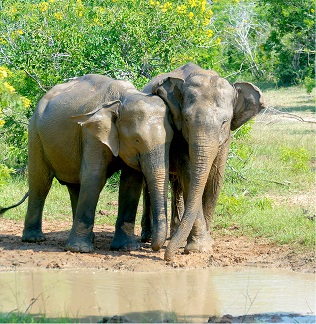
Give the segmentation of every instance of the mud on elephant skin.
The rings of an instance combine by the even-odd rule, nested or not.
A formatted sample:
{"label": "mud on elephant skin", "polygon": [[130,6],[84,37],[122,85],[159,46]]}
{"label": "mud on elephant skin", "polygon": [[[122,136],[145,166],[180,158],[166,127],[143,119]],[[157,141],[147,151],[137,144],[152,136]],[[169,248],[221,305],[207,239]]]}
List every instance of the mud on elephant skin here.
{"label": "mud on elephant skin", "polygon": [[144,177],[150,189],[150,197],[153,208],[154,229],[152,247],[155,251],[164,244],[167,234],[166,213],[168,180],[169,146],[173,135],[173,131],[168,120],[167,106],[158,96],[141,93],[129,81],[115,80],[105,76],[91,74],[73,80],[67,83],[57,85],[47,92],[39,102],[29,124],[29,163],[28,167],[29,185],[29,198],[22,240],[26,242],[37,242],[45,239],[42,229],[42,214],[45,201],[54,177],[67,186],[70,196],[73,215],[73,225],[65,248],[70,251],[89,252],[93,250],[93,231],[95,211],[100,192],[111,175],[122,167],[119,195],[119,208],[115,234],[112,244],[112,249],[137,249],[139,245],[134,236],[134,226],[137,206]]}
{"label": "mud on elephant skin", "polygon": [[[265,107],[260,89],[248,82],[238,82],[231,84],[212,70],[206,70],[193,63],[189,63],[169,73],[159,75],[151,80],[144,88],[142,92],[157,94],[166,102],[170,109],[175,133],[170,152],[171,163],[169,167],[175,171],[176,177],[172,185],[173,190],[172,205],[172,224],[179,223],[173,235],[165,253],[165,260],[171,260],[182,243],[186,241],[185,252],[211,250],[212,241],[209,232],[210,223],[213,215],[222,184],[230,143],[231,131],[235,130],[261,111]],[[148,226],[148,212],[150,208],[146,206],[142,222],[145,226],[144,233],[149,233]],[[179,204],[181,194],[184,199],[184,207],[183,216]]]}

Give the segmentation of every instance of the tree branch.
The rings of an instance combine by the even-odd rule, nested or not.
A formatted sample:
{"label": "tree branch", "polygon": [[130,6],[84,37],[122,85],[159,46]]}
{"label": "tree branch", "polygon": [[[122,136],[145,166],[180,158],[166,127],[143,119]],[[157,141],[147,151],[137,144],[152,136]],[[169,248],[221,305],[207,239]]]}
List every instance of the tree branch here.
{"label": "tree branch", "polygon": [[[307,120],[303,118],[302,117],[292,113],[284,112],[280,110],[276,109],[272,107],[267,107],[263,113],[263,114],[268,113],[269,113],[272,115],[278,115],[281,117],[285,117],[295,119],[300,121],[306,123],[316,124],[316,120]],[[269,121],[265,124],[269,124],[273,122],[272,121]]]}
{"label": "tree branch", "polygon": [[41,85],[40,81],[37,76],[34,76],[29,73],[25,68],[24,71],[24,72],[37,83],[41,90],[46,93],[48,91]]}

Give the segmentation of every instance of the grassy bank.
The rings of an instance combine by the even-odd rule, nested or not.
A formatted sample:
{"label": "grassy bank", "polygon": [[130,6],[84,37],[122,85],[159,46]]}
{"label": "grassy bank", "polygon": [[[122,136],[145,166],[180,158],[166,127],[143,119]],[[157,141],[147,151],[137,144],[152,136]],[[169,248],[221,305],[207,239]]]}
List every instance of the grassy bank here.
{"label": "grassy bank", "polygon": [[8,315],[0,313],[0,323],[79,323],[79,320],[75,320],[67,318],[47,318],[44,316],[37,316],[21,313],[12,313]]}
{"label": "grassy bank", "polygon": [[[229,234],[234,235],[246,235],[252,237],[265,237],[272,242],[293,244],[312,250],[315,246],[315,221],[312,220],[316,212],[315,207],[316,188],[315,183],[315,164],[316,130],[314,104],[315,92],[308,96],[303,88],[294,87],[280,90],[271,89],[265,92],[266,101],[269,108],[265,113],[257,117],[248,136],[234,140],[227,167],[224,184],[216,210],[212,226],[213,235]],[[55,181],[49,194],[45,208],[44,221],[61,218],[71,219],[71,211],[67,189]],[[103,190],[97,208],[96,223],[102,223],[115,224],[117,209],[117,184],[112,179]],[[26,179],[18,178],[13,178],[10,182],[0,188],[0,205],[6,206],[14,203],[22,198],[27,189]],[[23,205],[6,213],[4,217],[22,221],[26,211],[26,202]],[[139,206],[138,223],[140,222],[141,206]],[[301,120],[313,121],[308,123]]]}

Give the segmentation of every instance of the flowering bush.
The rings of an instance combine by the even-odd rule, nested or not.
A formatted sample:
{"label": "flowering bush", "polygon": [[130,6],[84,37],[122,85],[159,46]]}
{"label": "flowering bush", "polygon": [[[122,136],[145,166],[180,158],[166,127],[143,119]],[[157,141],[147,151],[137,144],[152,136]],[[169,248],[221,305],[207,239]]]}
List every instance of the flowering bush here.
{"label": "flowering bush", "polygon": [[213,31],[209,29],[208,24],[213,14],[206,0],[165,1],[141,0],[53,0],[41,1],[7,0],[6,5],[1,7],[0,32],[0,66],[6,66],[11,72],[2,68],[1,87],[1,100],[0,130],[5,136],[0,138],[0,143],[17,155],[13,164],[17,166],[26,162],[26,123],[39,98],[50,88],[56,84],[87,73],[100,73],[116,78],[130,79],[139,89],[153,76],[161,72],[166,72],[189,61],[193,61],[206,68],[215,67],[220,46]]}
{"label": "flowering bush", "polygon": [[0,146],[0,166],[2,171],[0,173],[2,175],[6,174],[6,177],[9,173],[8,172],[12,170],[7,167],[7,165],[20,166],[26,165],[27,153],[27,127],[28,121],[27,117],[29,114],[31,103],[29,99],[18,94],[13,87],[8,81],[8,79],[11,73],[6,67],[0,67],[0,139],[1,137]]}
{"label": "flowering bush", "polygon": [[122,78],[128,78],[138,86],[142,86],[150,77],[159,72],[165,72],[188,61],[194,61],[208,67],[216,62],[216,49],[213,33],[209,31],[207,25],[213,14],[206,0],[167,1],[127,0],[105,1],[63,0],[33,1],[29,2],[8,0],[6,6],[1,10],[4,18],[0,24],[0,41],[5,57],[1,63],[15,69],[23,69],[37,83],[35,91],[31,88],[32,96],[36,97],[41,87],[47,89],[58,83],[73,77],[88,73],[105,73],[113,77]]}

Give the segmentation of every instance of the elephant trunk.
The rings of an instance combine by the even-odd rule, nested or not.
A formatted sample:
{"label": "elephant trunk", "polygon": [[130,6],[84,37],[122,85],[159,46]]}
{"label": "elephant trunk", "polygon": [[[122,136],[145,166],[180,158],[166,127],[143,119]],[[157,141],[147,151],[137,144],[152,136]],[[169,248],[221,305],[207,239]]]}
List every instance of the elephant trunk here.
{"label": "elephant trunk", "polygon": [[141,158],[141,165],[147,184],[149,194],[152,213],[152,238],[151,245],[153,250],[157,251],[162,247],[166,240],[167,234],[167,197],[168,191],[169,169],[169,144],[163,145],[151,152],[146,154],[146,157]]}
{"label": "elephant trunk", "polygon": [[202,212],[202,198],[204,190],[212,164],[216,155],[218,147],[217,145],[211,145],[205,136],[201,137],[195,136],[196,137],[189,142],[190,154],[190,182],[187,194],[187,198],[185,204],[185,210],[178,228],[167,247],[164,258],[169,261],[173,259],[175,253],[181,246],[181,245],[188,237],[195,221],[197,214]]}

